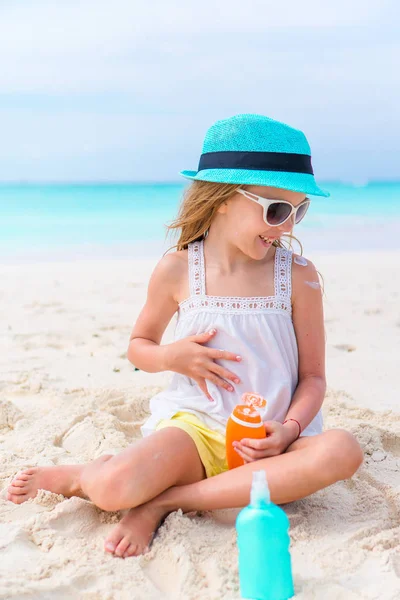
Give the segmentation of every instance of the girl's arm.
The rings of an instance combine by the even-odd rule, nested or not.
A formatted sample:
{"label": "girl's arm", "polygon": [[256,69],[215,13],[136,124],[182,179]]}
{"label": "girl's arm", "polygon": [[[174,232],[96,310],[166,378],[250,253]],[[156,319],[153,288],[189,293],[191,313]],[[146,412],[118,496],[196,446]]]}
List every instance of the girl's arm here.
{"label": "girl's arm", "polygon": [[185,267],[185,263],[180,253],[172,253],[164,256],[159,262],[152,273],[149,283],[146,302],[140,313],[131,333],[127,355],[130,362],[143,371],[156,372],[167,370],[166,361],[166,346],[159,345],[165,330],[178,308],[178,301],[177,296],[179,288],[182,283],[182,274]]}
{"label": "girl's arm", "polygon": [[239,378],[230,370],[216,363],[216,358],[238,362],[242,359],[235,353],[211,348],[205,346],[217,333],[215,329],[194,335],[169,344],[159,345],[165,330],[173,315],[178,309],[180,299],[187,296],[188,289],[187,274],[188,270],[187,261],[187,252],[182,251],[168,254],[158,263],[150,279],[146,302],[136,322],[131,335],[127,355],[129,360],[141,370],[154,373],[169,370],[183,374],[193,379],[208,398],[212,400],[207,387],[206,380],[226,389],[232,388],[230,381],[240,382]]}
{"label": "girl's arm", "polygon": [[[303,430],[313,419],[321,408],[326,390],[325,367],[325,336],[323,312],[322,293],[317,271],[311,262],[307,261],[307,266],[299,265],[293,262],[292,277],[292,293],[293,321],[297,340],[299,356],[299,381],[287,414],[286,419],[296,419],[300,424]],[[289,421],[283,426],[287,429],[289,442],[293,441],[298,436],[298,426],[294,421]]]}

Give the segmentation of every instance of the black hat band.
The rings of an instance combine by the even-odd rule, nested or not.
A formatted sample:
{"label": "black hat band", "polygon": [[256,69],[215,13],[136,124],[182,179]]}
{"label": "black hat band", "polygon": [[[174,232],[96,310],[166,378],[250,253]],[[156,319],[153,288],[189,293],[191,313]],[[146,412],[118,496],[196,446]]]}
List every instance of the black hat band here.
{"label": "black hat band", "polygon": [[198,171],[209,169],[240,169],[251,170],[274,171],[302,173],[313,175],[313,170],[311,162],[311,156],[303,154],[278,152],[229,151],[223,151],[221,152],[211,152],[202,154],[199,162]]}

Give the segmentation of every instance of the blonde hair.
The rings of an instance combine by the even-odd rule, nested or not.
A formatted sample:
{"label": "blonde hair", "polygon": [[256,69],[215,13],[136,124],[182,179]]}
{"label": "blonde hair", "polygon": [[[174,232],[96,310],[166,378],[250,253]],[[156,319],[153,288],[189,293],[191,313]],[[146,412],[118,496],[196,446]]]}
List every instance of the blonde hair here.
{"label": "blonde hair", "polygon": [[[189,243],[205,238],[216,213],[219,207],[225,202],[231,198],[239,186],[232,184],[218,183],[203,181],[193,181],[193,183],[185,190],[177,218],[169,225],[167,225],[167,235],[180,229],[180,234],[177,243],[165,252],[175,249],[179,251],[187,249]],[[300,255],[304,254],[301,242],[295,237],[290,234],[283,236],[289,239],[288,248],[292,250],[292,240],[294,240],[300,245]],[[285,247],[281,240],[277,240],[272,244],[277,247]],[[245,190],[247,186],[240,186]]]}

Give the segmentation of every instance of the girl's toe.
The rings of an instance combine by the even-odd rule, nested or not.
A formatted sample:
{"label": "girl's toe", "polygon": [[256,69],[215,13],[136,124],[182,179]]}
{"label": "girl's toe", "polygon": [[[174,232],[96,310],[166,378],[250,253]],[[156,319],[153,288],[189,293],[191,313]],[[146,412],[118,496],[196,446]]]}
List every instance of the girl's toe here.
{"label": "girl's toe", "polygon": [[137,545],[134,552],[133,556],[141,556],[145,554],[147,549],[149,549],[146,547],[141,545]]}
{"label": "girl's toe", "polygon": [[32,476],[24,471],[16,474],[13,481],[17,481],[20,480],[25,481],[27,480]]}
{"label": "girl's toe", "polygon": [[111,532],[110,536],[106,539],[104,547],[107,552],[109,552],[114,553],[123,536],[117,527],[116,529]]}
{"label": "girl's toe", "polygon": [[10,486],[17,487],[24,487],[26,485],[26,481],[19,479],[15,478],[10,485]]}
{"label": "girl's toe", "polygon": [[120,557],[122,557],[129,546],[130,545],[130,541],[129,538],[125,537],[119,542],[119,543],[115,550],[115,554]]}
{"label": "girl's toe", "polygon": [[16,495],[10,494],[10,501],[11,501],[15,504],[21,504],[27,500],[28,500],[28,496],[26,494],[24,495]]}
{"label": "girl's toe", "polygon": [[26,476],[30,476],[34,474],[37,470],[36,468],[29,468],[20,473],[20,475]]}
{"label": "girl's toe", "polygon": [[25,488],[11,486],[9,489],[9,493],[12,495],[26,495],[27,492]]}
{"label": "girl's toe", "polygon": [[114,554],[117,544],[113,542],[109,541],[106,541],[104,545],[104,548],[106,552]]}
{"label": "girl's toe", "polygon": [[125,551],[123,557],[123,558],[127,558],[133,556],[134,556],[136,549],[136,545],[131,543]]}

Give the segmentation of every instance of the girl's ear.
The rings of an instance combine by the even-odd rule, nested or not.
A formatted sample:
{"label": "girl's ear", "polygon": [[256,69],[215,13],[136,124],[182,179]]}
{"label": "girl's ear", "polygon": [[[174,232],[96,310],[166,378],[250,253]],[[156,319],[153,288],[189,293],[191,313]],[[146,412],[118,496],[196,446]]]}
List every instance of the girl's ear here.
{"label": "girl's ear", "polygon": [[217,212],[217,213],[222,214],[226,214],[228,207],[228,203],[229,202],[225,201],[218,207]]}

